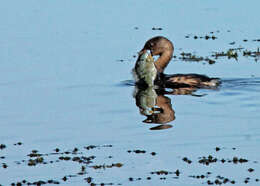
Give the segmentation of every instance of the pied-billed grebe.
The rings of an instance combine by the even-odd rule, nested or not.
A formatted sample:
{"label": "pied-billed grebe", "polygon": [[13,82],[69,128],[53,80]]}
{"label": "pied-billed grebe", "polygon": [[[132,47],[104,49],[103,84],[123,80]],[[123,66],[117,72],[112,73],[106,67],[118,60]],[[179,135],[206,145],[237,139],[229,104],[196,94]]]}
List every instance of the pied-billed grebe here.
{"label": "pied-billed grebe", "polygon": [[210,78],[204,75],[196,74],[179,74],[167,75],[163,73],[165,69],[169,63],[173,55],[174,47],[171,41],[166,38],[162,36],[157,36],[148,40],[145,44],[143,48],[139,53],[139,58],[148,51],[150,51],[152,56],[160,55],[159,56],[159,57],[155,62],[154,64],[157,70],[157,76],[155,82],[155,84],[163,86],[169,88],[190,87],[214,87],[218,86],[221,82],[219,78]]}

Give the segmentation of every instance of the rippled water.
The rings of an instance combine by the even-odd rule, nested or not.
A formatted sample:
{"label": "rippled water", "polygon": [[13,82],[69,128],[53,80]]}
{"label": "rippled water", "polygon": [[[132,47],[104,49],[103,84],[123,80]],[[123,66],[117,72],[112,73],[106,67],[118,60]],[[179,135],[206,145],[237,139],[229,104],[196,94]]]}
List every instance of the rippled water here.
{"label": "rippled water", "polygon": [[[257,52],[260,46],[259,8],[259,2],[255,0],[249,2],[241,0],[222,1],[155,1],[68,1],[30,1],[10,1],[2,2],[0,8],[0,94],[0,145],[0,184],[8,185],[26,180],[25,184],[40,181],[51,184],[54,180],[63,185],[79,185],[109,183],[125,185],[204,185],[218,180],[224,182],[222,176],[229,179],[228,184],[244,185],[248,176],[250,185],[257,185],[260,178],[259,154],[260,134],[259,120],[260,116],[260,74],[259,56],[247,56],[244,52],[250,51]],[[177,90],[164,94],[152,91],[148,92],[152,101],[156,93],[169,114],[163,119],[168,122],[154,124],[142,122],[148,118],[140,113],[144,112],[133,95],[138,93],[133,84],[131,73],[136,58],[133,57],[142,47],[146,40],[157,35],[167,36],[175,44],[175,57],[166,69],[166,73],[198,73],[223,79],[219,89]],[[181,60],[182,52],[189,52],[194,55],[215,60],[214,65],[205,61],[196,62]],[[225,56],[215,59],[212,54],[225,52],[232,48],[244,48],[236,51],[238,55],[237,59]],[[217,158],[217,162],[206,165],[199,161],[201,157],[210,155]],[[39,154],[31,156],[44,157],[35,161],[35,157],[26,156],[36,149]],[[234,157],[248,159],[247,163],[238,163]],[[186,156],[192,163],[182,161]],[[216,39],[205,39],[205,36],[216,37]],[[142,99],[146,94],[138,92]],[[195,178],[191,176],[206,176]],[[168,172],[155,172],[163,170]]]}

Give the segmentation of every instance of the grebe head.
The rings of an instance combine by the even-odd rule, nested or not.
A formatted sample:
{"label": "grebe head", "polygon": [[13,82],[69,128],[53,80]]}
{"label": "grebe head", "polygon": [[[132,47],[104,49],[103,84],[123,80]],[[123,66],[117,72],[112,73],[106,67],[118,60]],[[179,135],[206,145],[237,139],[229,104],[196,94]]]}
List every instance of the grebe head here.
{"label": "grebe head", "polygon": [[166,67],[170,61],[172,57],[174,49],[172,42],[166,38],[162,36],[157,36],[148,40],[145,44],[143,48],[139,53],[140,56],[142,54],[149,50],[151,51],[151,55],[154,56],[158,55],[160,56],[156,62],[155,63],[156,69],[157,67],[158,72],[163,72]]}
{"label": "grebe head", "polygon": [[172,56],[174,48],[172,42],[166,38],[162,36],[157,36],[148,40],[145,44],[142,50],[140,51],[149,50],[150,50],[152,55],[161,55],[165,52],[168,52]]}

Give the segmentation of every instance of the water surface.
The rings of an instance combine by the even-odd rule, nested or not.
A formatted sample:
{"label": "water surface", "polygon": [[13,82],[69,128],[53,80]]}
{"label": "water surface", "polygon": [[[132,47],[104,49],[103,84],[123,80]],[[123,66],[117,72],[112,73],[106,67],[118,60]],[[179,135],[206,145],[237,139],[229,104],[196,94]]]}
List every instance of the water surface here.
{"label": "water surface", "polygon": [[[91,1],[33,1],[10,1],[2,2],[0,8],[0,75],[0,144],[7,146],[0,150],[0,174],[0,184],[8,185],[26,180],[30,182],[55,180],[63,185],[85,185],[89,182],[98,184],[107,183],[130,185],[199,185],[208,181],[214,182],[219,175],[229,179],[228,185],[234,180],[237,185],[244,185],[246,178],[250,177],[249,184],[256,185],[260,175],[259,159],[260,129],[259,125],[260,97],[260,69],[258,57],[243,56],[243,51],[258,51],[260,35],[258,1],[233,0],[229,1],[172,1]],[[133,57],[143,46],[146,40],[157,35],[162,35],[174,42],[176,56],[166,69],[166,73],[198,73],[221,78],[224,83],[216,90],[197,90],[191,95],[165,95],[171,102],[174,118],[171,122],[165,123],[172,128],[162,130],[149,130],[161,124],[147,124],[142,122],[146,117],[140,113],[133,96],[134,88],[131,84],[132,77],[130,73],[136,59]],[[180,59],[182,52],[189,52],[195,55],[214,59],[215,63],[211,65],[204,61],[196,62],[186,62]],[[216,52],[226,52],[231,48],[244,48],[238,54],[237,60],[226,56],[215,59],[211,56]],[[27,156],[33,150],[38,150],[42,155],[46,164],[40,162],[33,166],[27,166],[31,158]],[[72,158],[76,156],[96,156],[91,162],[81,163],[70,160],[62,160],[61,156],[68,156]],[[200,157],[218,157],[218,162],[207,165],[198,162]],[[247,163],[235,163],[234,157],[248,159]],[[207,175],[207,171],[211,173],[205,178],[193,178],[194,175]],[[158,175],[154,172],[162,170],[169,172]],[[190,164],[182,160],[185,156],[191,160]],[[215,39],[205,39],[205,35],[217,37]],[[90,145],[96,145],[93,149],[85,149]],[[59,152],[52,155],[57,147]],[[82,170],[82,166],[86,166],[86,171]],[[125,85],[126,80],[131,85]],[[215,147],[221,147],[218,152]],[[227,160],[222,164],[221,159]],[[250,173],[249,168],[255,169]]]}

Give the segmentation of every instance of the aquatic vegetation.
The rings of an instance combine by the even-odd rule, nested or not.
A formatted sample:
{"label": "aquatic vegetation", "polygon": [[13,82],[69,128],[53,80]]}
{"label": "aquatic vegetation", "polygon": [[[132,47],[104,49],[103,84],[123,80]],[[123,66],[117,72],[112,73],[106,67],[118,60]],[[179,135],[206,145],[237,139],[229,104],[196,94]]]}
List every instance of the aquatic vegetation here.
{"label": "aquatic vegetation", "polygon": [[11,186],[20,186],[24,184],[25,185],[36,185],[38,186],[48,184],[53,184],[57,185],[61,183],[59,181],[50,179],[50,180],[43,181],[43,180],[36,181],[30,182],[32,181],[23,180],[19,182],[19,181],[15,183],[11,183]]}
{"label": "aquatic vegetation", "polygon": [[201,57],[198,57],[194,55],[193,55],[190,53],[181,52],[183,53],[179,54],[183,57],[178,59],[180,59],[184,61],[201,61],[205,58]]}
{"label": "aquatic vegetation", "polygon": [[255,58],[255,62],[256,60],[257,62],[260,57],[260,50],[258,47],[256,51],[244,50],[243,52],[243,56],[247,57],[251,57]]}
{"label": "aquatic vegetation", "polygon": [[2,167],[5,169],[8,167],[6,163],[2,163]]}
{"label": "aquatic vegetation", "polygon": [[153,27],[152,30],[164,30],[160,27]]}
{"label": "aquatic vegetation", "polygon": [[[187,52],[182,52],[180,53],[180,57],[175,57],[177,58],[181,61],[188,62],[206,62],[209,64],[215,64],[217,61],[217,59],[226,57],[228,59],[235,59],[237,62],[241,56],[254,58],[255,61],[258,61],[260,57],[260,49],[258,48],[254,51],[247,49],[246,49],[242,47],[237,47],[239,48],[231,48],[226,51],[216,52],[211,52],[213,53],[210,57],[206,56],[205,57],[201,56],[197,56],[194,54]],[[213,57],[214,59],[211,58]]]}
{"label": "aquatic vegetation", "polygon": [[193,162],[190,160],[186,157],[185,156],[182,160],[185,162],[188,162],[186,163],[191,164]]}
{"label": "aquatic vegetation", "polygon": [[2,150],[6,148],[6,145],[4,144],[0,144],[0,150]]}
{"label": "aquatic vegetation", "polygon": [[18,145],[18,146],[22,145],[22,142],[18,142],[13,145]]}
{"label": "aquatic vegetation", "polygon": [[[144,150],[140,150],[139,149],[135,150],[129,150],[126,152],[130,153],[143,154],[148,153]],[[150,154],[153,156],[157,155],[156,154],[156,152],[151,152]]]}
{"label": "aquatic vegetation", "polygon": [[179,60],[187,62],[203,62],[203,61],[208,63],[209,64],[213,64],[217,61],[211,59],[208,57],[197,56],[191,53],[188,53],[182,52],[180,53],[181,57],[178,58]]}
{"label": "aquatic vegetation", "polygon": [[117,167],[119,168],[123,166],[123,164],[121,163],[114,163],[110,165],[104,165],[106,164],[100,165],[95,165],[91,166],[91,168],[98,169],[103,169]]}
{"label": "aquatic vegetation", "polygon": [[212,34],[215,32],[210,32],[210,35],[206,34],[205,36],[201,36],[190,34],[185,36],[185,38],[192,38],[196,40],[198,39],[213,40],[217,39],[218,38],[214,35]]}
{"label": "aquatic vegetation", "polygon": [[[214,54],[209,56],[211,57],[205,56],[197,56],[193,54],[184,52],[180,53],[180,57],[178,59],[182,61],[189,62],[206,62],[209,64],[213,64],[217,61],[210,58],[213,57],[216,59],[223,57],[227,57],[227,59],[236,59],[234,60],[238,61],[239,56],[250,57],[254,58],[255,61],[259,61],[259,55],[260,57],[259,46],[256,51],[252,51],[248,49],[244,49],[244,47],[240,47],[238,48],[231,48],[226,51],[214,52],[212,53]],[[218,38],[212,34],[214,34],[214,32],[210,32],[210,34],[206,34],[205,36],[200,36],[192,34],[189,34],[184,37],[187,38],[192,38],[196,40],[199,39],[211,40],[210,39],[214,40]],[[248,39],[244,39],[242,40],[244,43],[251,42],[259,42],[260,40],[260,39],[252,39],[254,40]],[[233,41],[228,44],[230,45],[234,45],[238,42],[235,41]],[[229,29],[227,32],[231,32]],[[217,31],[218,34],[221,31]]]}
{"label": "aquatic vegetation", "polygon": [[213,158],[210,154],[208,157],[203,157],[199,159],[201,160],[197,161],[202,164],[209,165],[210,163],[214,163],[217,162],[217,158]]}
{"label": "aquatic vegetation", "polygon": [[28,166],[36,166],[38,164],[46,163],[45,161],[44,163],[44,158],[42,157],[38,157],[34,159],[29,159],[28,162]]}
{"label": "aquatic vegetation", "polygon": [[[65,162],[78,163],[80,165],[77,171],[73,174],[64,174],[58,178],[54,175],[52,179],[45,179],[30,181],[32,180],[22,179],[9,184],[12,185],[35,185],[56,184],[69,183],[74,178],[81,178],[83,182],[85,182],[91,185],[123,185],[120,182],[116,183],[112,180],[108,182],[100,181],[99,183],[91,174],[95,175],[101,171],[103,175],[108,169],[131,168],[128,163],[119,161],[116,159],[123,154],[129,156],[127,159],[131,159],[131,162],[138,161],[138,156],[146,159],[153,158],[160,158],[160,154],[154,151],[150,152],[146,150],[142,149],[127,150],[123,149],[123,151],[119,153],[118,157],[108,155],[100,159],[95,153],[106,148],[108,148],[107,150],[113,151],[112,145],[89,145],[81,148],[77,147],[73,149],[63,151],[58,147],[53,150],[55,152],[45,153],[41,153],[37,150],[33,150],[26,156],[30,159],[15,161],[15,165],[9,162],[10,166],[28,166],[33,168],[37,167],[40,168],[44,166],[48,166],[50,164],[54,164],[57,166],[67,165]],[[208,171],[204,174],[200,173],[191,174],[187,174],[189,167],[193,167],[204,166],[210,170],[212,170],[210,166],[213,162],[216,166],[221,166],[225,163],[233,164],[235,169],[237,170],[237,164],[246,164],[244,171],[246,171],[253,176],[247,176],[242,182],[245,183],[254,183],[259,182],[259,178],[255,177],[254,173],[256,169],[255,165],[258,162],[237,156],[230,158],[215,157],[212,155],[195,158],[199,160],[192,160],[192,158],[184,157],[179,160],[188,164],[185,166],[181,166],[181,169],[177,167],[173,170],[158,169],[154,168],[147,172],[140,172],[140,176],[128,177],[128,181],[131,182],[145,181],[174,180],[185,177],[199,180],[202,184],[213,185],[231,184],[240,183],[241,181],[231,178],[227,174],[223,176],[216,171]],[[226,150],[236,150],[236,148],[216,147],[212,149],[215,153]],[[8,169],[7,163],[3,163],[3,168]],[[111,163],[111,160],[118,162],[116,163]],[[95,148],[95,151],[89,151]],[[136,154],[134,156],[130,154]],[[89,175],[86,178],[85,175]],[[91,152],[94,154],[89,154]],[[152,156],[157,155],[156,157]]]}
{"label": "aquatic vegetation", "polygon": [[258,59],[260,55],[260,52],[258,47],[256,51],[253,51],[240,47],[238,48],[233,48],[229,49],[225,52],[216,52],[211,56],[214,57],[217,59],[220,57],[226,57],[229,59],[235,58],[233,59],[238,60],[239,54],[241,54],[241,56],[250,57],[252,57],[256,60],[254,61],[258,61]]}
{"label": "aquatic vegetation", "polygon": [[[173,172],[162,170],[158,171],[150,172],[150,174],[164,175],[173,174]],[[178,172],[178,174],[179,174],[179,173]]]}
{"label": "aquatic vegetation", "polygon": [[217,52],[211,56],[216,58],[214,59],[218,59],[220,57],[224,57],[225,56],[229,58],[227,59],[229,59],[233,58],[237,60],[238,56],[238,55],[235,49],[230,49],[225,52]]}

